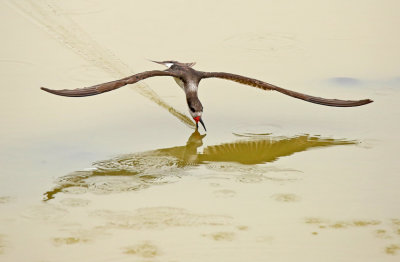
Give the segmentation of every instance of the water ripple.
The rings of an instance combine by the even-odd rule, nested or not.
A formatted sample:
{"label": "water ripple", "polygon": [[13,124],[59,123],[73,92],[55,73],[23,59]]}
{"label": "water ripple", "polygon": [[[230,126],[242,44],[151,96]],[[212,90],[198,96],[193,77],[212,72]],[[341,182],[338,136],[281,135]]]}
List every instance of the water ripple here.
{"label": "water ripple", "polygon": [[283,169],[264,164],[276,161],[282,157],[286,157],[313,148],[319,148],[343,145],[355,145],[357,141],[341,139],[323,138],[318,136],[302,135],[287,137],[280,136],[276,137],[264,134],[252,136],[246,133],[247,138],[233,142],[207,146],[201,153],[197,150],[203,146],[203,140],[205,136],[196,131],[189,137],[187,145],[160,149],[139,153],[122,155],[111,159],[95,162],[94,168],[75,172],[59,178],[56,182],[56,187],[45,193],[45,200],[53,199],[60,192],[68,194],[80,194],[89,192],[99,194],[104,194],[142,190],[152,186],[172,183],[180,179],[198,166],[204,166],[210,173],[226,174],[240,183],[258,183],[264,181],[293,181],[298,178],[299,170],[287,168]]}

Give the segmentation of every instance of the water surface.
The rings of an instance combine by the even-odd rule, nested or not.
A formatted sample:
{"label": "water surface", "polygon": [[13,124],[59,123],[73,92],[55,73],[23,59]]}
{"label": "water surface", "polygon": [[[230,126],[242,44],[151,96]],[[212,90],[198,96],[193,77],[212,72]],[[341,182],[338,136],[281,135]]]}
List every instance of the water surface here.
{"label": "water surface", "polygon": [[[399,98],[400,39],[396,25],[400,23],[398,1],[319,2],[305,0],[294,3],[257,1],[184,2],[180,1],[96,1],[10,0],[1,2],[1,16],[6,23],[1,23],[0,82],[2,87],[0,112],[0,261],[74,261],[267,261],[398,261],[400,254],[400,183],[398,162]],[[195,132],[188,116],[184,95],[172,79],[156,78],[98,96],[77,99],[54,96],[40,91],[39,86],[54,88],[75,88],[112,80],[145,70],[161,69],[146,58],[157,60],[197,61],[196,69],[239,73],[312,95],[346,99],[374,99],[374,103],[359,108],[329,108],[217,79],[201,81],[200,92],[208,132]]]}

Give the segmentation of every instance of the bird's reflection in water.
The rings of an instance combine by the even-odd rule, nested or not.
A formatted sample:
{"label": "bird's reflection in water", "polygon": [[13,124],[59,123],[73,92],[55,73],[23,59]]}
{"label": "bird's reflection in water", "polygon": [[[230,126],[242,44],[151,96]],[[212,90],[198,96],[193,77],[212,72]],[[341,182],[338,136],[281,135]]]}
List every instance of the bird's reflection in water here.
{"label": "bird's reflection in water", "polygon": [[249,135],[244,139],[235,142],[209,146],[205,147],[202,153],[197,151],[203,144],[203,138],[207,135],[201,135],[197,130],[188,138],[187,145],[144,152],[124,155],[107,160],[96,162],[92,170],[74,172],[58,179],[56,188],[45,193],[45,200],[53,199],[58,192],[70,193],[81,193],[90,192],[103,194],[108,193],[138,190],[157,184],[170,183],[174,181],[196,166],[203,165],[212,170],[222,171],[253,172],[265,172],[264,165],[255,165],[274,161],[281,157],[287,156],[313,148],[355,144],[356,141],[341,139],[329,139],[305,134],[291,137],[276,137],[269,135]]}

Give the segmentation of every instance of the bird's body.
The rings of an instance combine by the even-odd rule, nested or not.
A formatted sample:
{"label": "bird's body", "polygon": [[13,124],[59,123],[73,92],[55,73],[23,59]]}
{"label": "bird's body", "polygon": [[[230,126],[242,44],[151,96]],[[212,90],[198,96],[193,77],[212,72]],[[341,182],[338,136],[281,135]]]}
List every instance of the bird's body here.
{"label": "bird's body", "polygon": [[203,107],[198,97],[198,87],[201,80],[208,78],[219,78],[229,80],[259,88],[265,90],[272,90],[309,102],[328,106],[343,107],[351,107],[364,105],[373,102],[371,99],[357,100],[349,100],[327,99],[308,95],[286,89],[258,80],[239,75],[221,72],[204,72],[195,70],[191,67],[196,63],[182,63],[175,61],[168,61],[158,62],[152,61],[167,67],[164,71],[159,70],[147,71],[140,73],[118,80],[100,84],[94,86],[69,90],[70,89],[58,90],[53,90],[42,87],[41,89],[50,93],[62,96],[75,97],[92,96],[113,90],[129,84],[133,84],[147,78],[157,76],[172,76],[178,85],[182,88],[185,93],[189,112],[195,121],[197,127],[199,122],[205,127],[202,119]]}

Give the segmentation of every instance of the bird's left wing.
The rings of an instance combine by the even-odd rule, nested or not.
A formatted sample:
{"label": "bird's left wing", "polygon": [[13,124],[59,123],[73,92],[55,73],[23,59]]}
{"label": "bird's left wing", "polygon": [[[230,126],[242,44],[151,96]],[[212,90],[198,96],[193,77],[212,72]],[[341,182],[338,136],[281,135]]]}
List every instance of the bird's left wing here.
{"label": "bird's left wing", "polygon": [[330,99],[317,97],[294,91],[276,86],[259,80],[239,75],[229,73],[221,72],[202,72],[202,78],[219,78],[233,81],[265,90],[272,90],[277,91],[286,95],[299,99],[312,103],[328,106],[341,107],[351,107],[364,105],[373,102],[373,101],[369,99],[357,100],[352,100]]}
{"label": "bird's left wing", "polygon": [[137,82],[150,77],[159,76],[167,76],[180,77],[172,72],[166,71],[154,70],[152,71],[147,71],[130,76],[122,79],[104,83],[88,87],[81,88],[75,89],[71,89],[55,90],[41,87],[41,89],[50,93],[62,96],[73,97],[80,97],[96,95],[101,93],[108,92],[129,84],[133,84]]}

